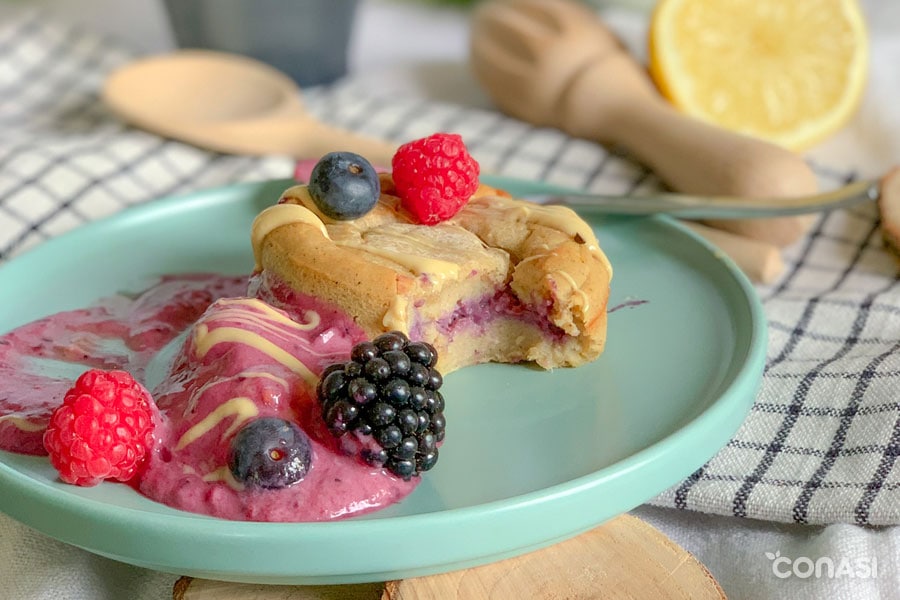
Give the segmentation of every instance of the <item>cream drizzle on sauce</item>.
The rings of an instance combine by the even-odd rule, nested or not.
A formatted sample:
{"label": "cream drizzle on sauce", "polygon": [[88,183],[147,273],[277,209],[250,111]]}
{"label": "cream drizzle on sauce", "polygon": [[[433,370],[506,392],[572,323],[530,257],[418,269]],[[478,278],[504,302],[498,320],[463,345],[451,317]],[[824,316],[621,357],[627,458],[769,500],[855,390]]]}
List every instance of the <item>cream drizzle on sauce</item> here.
{"label": "cream drizzle on sauce", "polygon": [[[196,325],[194,331],[194,350],[196,358],[201,359],[215,346],[224,343],[237,343],[249,346],[267,355],[283,365],[312,385],[316,384],[318,377],[297,358],[261,335],[246,328],[252,325],[273,333],[283,333],[277,326],[292,328],[303,331],[311,330],[320,324],[320,316],[316,312],[309,310],[304,313],[307,322],[298,323],[259,300],[254,298],[220,300],[221,305],[239,305],[255,309],[260,315],[251,315],[245,310],[232,310],[225,308],[206,321]],[[213,326],[218,321],[234,322],[234,325]]]}
{"label": "cream drizzle on sauce", "polygon": [[215,386],[227,383],[231,384],[236,378],[265,378],[273,381],[286,390],[290,387],[288,381],[269,372],[243,371],[232,377],[226,378],[218,378],[208,382],[193,391],[189,402],[186,403],[182,416],[186,417],[194,411],[201,397],[209,390]]}
{"label": "cream drizzle on sauce", "polygon": [[309,383],[314,384],[319,380],[302,362],[272,342],[257,334],[238,327],[218,327],[210,331],[204,323],[196,326],[195,347],[195,355],[201,360],[215,345],[223,343],[240,343],[251,347],[269,356],[286,367]]}
{"label": "cream drizzle on sauce", "polygon": [[43,430],[46,428],[46,424],[36,424],[24,418],[19,417],[15,415],[7,415],[3,416],[0,416],[0,422],[8,422],[21,431],[26,432],[35,432]]}
{"label": "cream drizzle on sauce", "polygon": [[235,479],[233,474],[228,466],[222,466],[202,476],[202,480],[205,482],[216,482],[220,481],[226,483],[228,486],[237,491],[243,491],[246,487]]}
{"label": "cream drizzle on sauce", "polygon": [[209,432],[225,419],[235,417],[232,423],[221,438],[226,439],[243,423],[259,414],[258,408],[250,398],[244,397],[236,397],[224,402],[200,421],[187,430],[179,439],[174,450],[180,450]]}

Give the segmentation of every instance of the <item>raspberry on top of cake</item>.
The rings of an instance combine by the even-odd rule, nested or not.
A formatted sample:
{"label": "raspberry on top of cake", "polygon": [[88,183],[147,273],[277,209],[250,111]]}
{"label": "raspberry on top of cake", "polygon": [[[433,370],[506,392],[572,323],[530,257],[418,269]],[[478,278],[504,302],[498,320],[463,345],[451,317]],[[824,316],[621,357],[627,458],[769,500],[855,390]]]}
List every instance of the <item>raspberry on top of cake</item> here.
{"label": "raspberry on top of cake", "polygon": [[350,153],[327,154],[314,168],[308,184],[287,188],[277,203],[258,215],[251,230],[257,282],[263,296],[288,310],[295,295],[316,297],[345,311],[370,336],[396,329],[435,346],[444,372],[475,363],[532,361],[544,368],[579,366],[600,356],[606,341],[606,312],[612,269],[591,227],[570,208],[530,203],[478,182],[479,169],[458,135],[440,133],[402,145],[393,159],[392,172],[379,175],[363,157]]}

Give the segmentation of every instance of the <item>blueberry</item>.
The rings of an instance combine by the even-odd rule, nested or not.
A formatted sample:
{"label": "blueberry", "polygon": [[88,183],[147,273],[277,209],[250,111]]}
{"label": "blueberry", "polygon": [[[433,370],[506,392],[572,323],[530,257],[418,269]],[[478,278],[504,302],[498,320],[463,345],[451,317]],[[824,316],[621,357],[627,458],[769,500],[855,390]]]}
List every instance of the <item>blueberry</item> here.
{"label": "blueberry", "polygon": [[327,217],[337,220],[350,220],[358,218],[369,212],[377,203],[380,193],[380,180],[373,166],[363,157],[351,152],[333,152],[327,154],[320,159],[312,170],[308,186],[308,190],[318,209]]}
{"label": "blueberry", "polygon": [[269,417],[253,420],[237,432],[231,443],[229,457],[229,467],[236,480],[250,487],[270,489],[287,487],[301,481],[311,467],[312,451],[308,437],[296,424],[279,418]]}

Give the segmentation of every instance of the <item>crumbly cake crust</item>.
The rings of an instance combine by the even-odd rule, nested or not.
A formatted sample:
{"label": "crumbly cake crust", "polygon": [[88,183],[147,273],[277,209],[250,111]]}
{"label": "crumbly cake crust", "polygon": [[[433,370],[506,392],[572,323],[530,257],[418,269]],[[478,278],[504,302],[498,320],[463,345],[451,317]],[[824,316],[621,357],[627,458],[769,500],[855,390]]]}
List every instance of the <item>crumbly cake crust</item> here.
{"label": "crumbly cake crust", "polygon": [[[612,270],[591,229],[575,213],[564,207],[542,207],[516,199],[485,185],[455,217],[435,226],[411,224],[395,196],[384,192],[374,210],[357,221],[333,222],[317,211],[303,185],[285,190],[279,203],[303,207],[316,216],[267,225],[262,233],[254,232],[257,267],[298,292],[320,298],[347,311],[370,337],[395,328],[436,345],[444,372],[475,363],[532,361],[545,368],[581,365],[601,355],[606,341],[606,311]],[[392,191],[389,179],[382,190]]]}

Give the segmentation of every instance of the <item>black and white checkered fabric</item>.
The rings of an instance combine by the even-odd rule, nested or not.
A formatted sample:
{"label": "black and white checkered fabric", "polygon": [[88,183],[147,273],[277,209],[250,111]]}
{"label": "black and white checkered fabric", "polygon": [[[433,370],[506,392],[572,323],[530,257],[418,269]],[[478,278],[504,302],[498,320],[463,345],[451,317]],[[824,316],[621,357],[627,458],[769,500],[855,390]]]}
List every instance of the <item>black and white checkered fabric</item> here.
{"label": "black and white checkered fabric", "polygon": [[[822,216],[807,237],[785,251],[786,273],[775,284],[758,287],[769,321],[768,362],[761,391],[745,423],[727,446],[688,479],[654,499],[651,503],[691,510],[786,522],[819,523],[900,524],[900,467],[894,468],[900,452],[900,290],[895,262],[883,249],[875,206],[870,205]],[[106,73],[131,57],[118,42],[47,21],[30,12],[0,23],[0,262],[51,237],[132,205],[175,193],[240,181],[290,177],[293,162],[284,157],[240,157],[211,153],[124,126],[99,102],[98,91]],[[402,141],[440,131],[460,132],[485,171],[608,193],[637,193],[658,188],[658,181],[643,168],[596,145],[546,129],[536,129],[494,112],[438,103],[421,98],[381,96],[350,79],[330,87],[307,91],[305,105],[323,120],[373,136]],[[840,165],[814,164],[822,188],[833,188],[855,177]]]}

